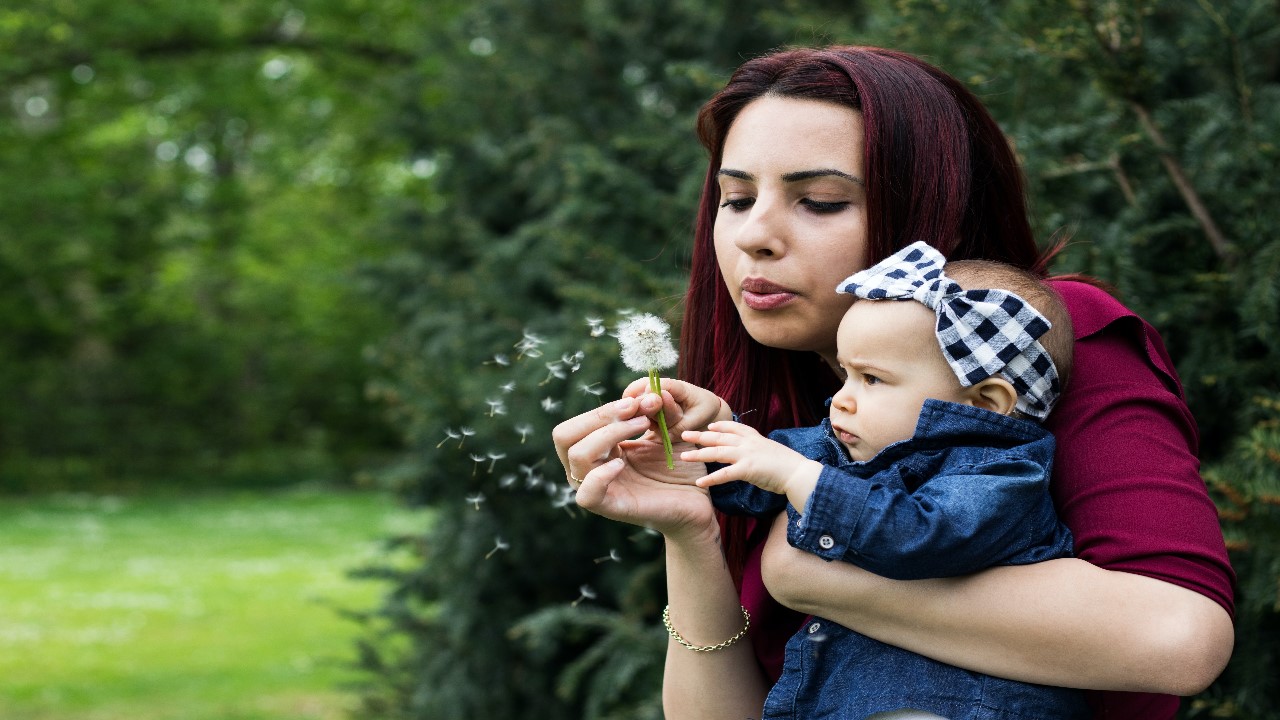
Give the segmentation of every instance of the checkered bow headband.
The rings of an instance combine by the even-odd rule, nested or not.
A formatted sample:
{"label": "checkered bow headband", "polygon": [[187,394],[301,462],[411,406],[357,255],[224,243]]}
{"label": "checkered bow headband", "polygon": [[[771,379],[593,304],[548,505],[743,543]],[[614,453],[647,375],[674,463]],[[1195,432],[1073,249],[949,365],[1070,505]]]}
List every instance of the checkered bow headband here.
{"label": "checkered bow headband", "polygon": [[964,290],[942,272],[946,259],[937,250],[922,242],[915,242],[877,264],[847,278],[837,286],[836,291],[871,300],[915,300],[934,310],[937,316],[936,334],[944,356],[963,385],[970,386],[996,374],[1011,382],[1018,394],[1017,410],[1036,419],[1045,419],[1062,392],[1054,361],[1037,339],[1051,328],[1050,322],[1021,297],[1008,291],[993,289]]}

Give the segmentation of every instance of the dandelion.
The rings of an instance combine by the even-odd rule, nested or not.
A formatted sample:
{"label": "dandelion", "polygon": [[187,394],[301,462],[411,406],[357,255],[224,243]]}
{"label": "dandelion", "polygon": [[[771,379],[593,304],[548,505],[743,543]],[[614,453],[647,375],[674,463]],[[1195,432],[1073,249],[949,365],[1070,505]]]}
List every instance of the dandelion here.
{"label": "dandelion", "polygon": [[637,542],[652,537],[659,537],[660,533],[651,527],[645,526],[638,531],[630,535],[628,538],[631,542]]}
{"label": "dandelion", "polygon": [[515,381],[510,381],[500,386],[501,392],[505,394],[510,394],[516,389],[517,385]]}
{"label": "dandelion", "polygon": [[438,443],[436,447],[437,449],[450,440],[461,440],[463,436],[458,432],[451,428],[446,428],[445,433],[445,438]]}
{"label": "dandelion", "polygon": [[504,399],[499,398],[492,398],[485,401],[489,408],[489,417],[506,414],[507,412]]}
{"label": "dandelion", "polygon": [[575,607],[584,600],[594,600],[597,596],[596,592],[588,585],[580,585],[578,598],[571,603],[571,607]]}
{"label": "dandelion", "polygon": [[622,558],[616,549],[610,549],[609,554],[606,556],[597,558],[593,561],[597,564],[605,562],[621,562]]}
{"label": "dandelion", "polygon": [[519,434],[521,444],[525,443],[528,436],[532,433],[534,429],[532,425],[527,423],[516,424],[514,428],[515,432]]}
{"label": "dandelion", "polygon": [[488,560],[491,556],[500,551],[505,551],[509,549],[510,545],[499,537],[495,538],[495,546],[486,554],[484,559]]}
{"label": "dandelion", "polygon": [[518,478],[514,473],[506,473],[499,480],[499,487],[504,488],[510,488],[515,484]]}
{"label": "dandelion", "polygon": [[579,383],[579,390],[585,394],[587,394],[599,397],[604,393],[604,388],[598,383]]}
{"label": "dandelion", "polygon": [[541,402],[541,406],[543,410],[549,413],[557,411],[562,403],[549,396],[546,396]]}
{"label": "dandelion", "polygon": [[[661,395],[659,371],[674,366],[678,359],[678,353],[671,343],[668,324],[659,317],[649,314],[639,314],[628,318],[618,325],[617,336],[622,350],[621,355],[623,363],[633,371],[648,373],[651,392]],[[657,415],[660,432],[669,469],[674,469],[673,451],[664,412],[660,409]]]}
{"label": "dandelion", "polygon": [[477,454],[471,454],[470,458],[473,462],[473,470],[472,477],[474,477],[478,468],[479,464],[483,462],[487,459],[485,455]]}
{"label": "dandelion", "polygon": [[474,507],[478,512],[480,504],[484,502],[486,497],[481,493],[477,493],[477,494],[466,497],[465,501],[470,504],[473,504]]}
{"label": "dandelion", "polygon": [[459,430],[461,439],[458,447],[461,449],[466,438],[476,435],[476,431],[472,428],[463,426]]}
{"label": "dandelion", "polygon": [[587,317],[586,322],[589,328],[591,338],[592,337],[601,337],[606,331],[603,319],[595,317]]}
{"label": "dandelion", "polygon": [[510,366],[511,363],[509,358],[504,354],[495,354],[491,360],[485,362],[485,364],[495,364],[502,367]]}

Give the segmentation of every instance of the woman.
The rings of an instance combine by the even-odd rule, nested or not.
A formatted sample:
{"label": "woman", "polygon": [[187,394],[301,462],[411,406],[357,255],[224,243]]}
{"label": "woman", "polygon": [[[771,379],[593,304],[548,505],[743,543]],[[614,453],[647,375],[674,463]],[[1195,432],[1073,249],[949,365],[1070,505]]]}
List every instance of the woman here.
{"label": "woman", "polygon": [[[671,642],[667,657],[663,699],[668,717],[756,717],[779,670],[784,642],[812,612],[876,639],[960,667],[1017,680],[1088,689],[1096,717],[1173,718],[1178,698],[1206,687],[1224,667],[1232,648],[1232,575],[1213,508],[1197,472],[1195,430],[1171,364],[1154,329],[1087,282],[1055,281],[1076,325],[1076,376],[1047,425],[1059,440],[1052,489],[1059,514],[1075,535],[1077,558],[995,569],[962,578],[894,582],[841,563],[827,563],[787,545],[784,527],[718,521],[704,492],[690,485],[700,465],[667,472],[652,441],[628,441],[647,427],[660,402],[636,384],[623,399],[560,424],[553,436],[581,507],[608,517],[653,527],[665,536]],[[681,377],[720,396],[741,419],[762,431],[814,423],[837,381],[821,356],[833,353],[835,329],[850,300],[833,292],[837,281],[919,238],[935,244],[949,259],[986,258],[1042,271],[1045,263],[1032,238],[1017,164],[998,127],[975,97],[950,76],[908,55],[879,48],[792,49],[746,62],[699,114],[699,134],[711,157],[700,206],[681,343]],[[672,381],[665,408],[675,436],[711,419],[684,417],[681,404],[697,389]],[[725,643],[742,631],[744,610],[751,616],[750,642]],[[714,652],[689,652],[674,637],[696,646],[724,646]]]}

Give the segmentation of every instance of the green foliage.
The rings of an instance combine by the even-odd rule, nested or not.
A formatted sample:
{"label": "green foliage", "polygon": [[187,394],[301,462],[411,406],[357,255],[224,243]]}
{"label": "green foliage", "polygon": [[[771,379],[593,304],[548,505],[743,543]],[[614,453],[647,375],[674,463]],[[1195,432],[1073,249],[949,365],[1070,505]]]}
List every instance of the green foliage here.
{"label": "green foliage", "polygon": [[397,61],[396,35],[381,24],[410,18],[410,10],[349,19],[349,2],[313,3],[309,14],[252,3],[48,3],[25,1],[0,8],[0,71],[12,102],[0,119],[0,397],[0,490],[103,486],[167,476],[232,479],[332,475],[393,444],[393,438],[363,397],[363,347],[382,335],[387,323],[358,285],[357,266],[384,254],[369,228],[385,185],[402,177],[403,144],[382,131],[382,109],[393,89],[383,63]]}

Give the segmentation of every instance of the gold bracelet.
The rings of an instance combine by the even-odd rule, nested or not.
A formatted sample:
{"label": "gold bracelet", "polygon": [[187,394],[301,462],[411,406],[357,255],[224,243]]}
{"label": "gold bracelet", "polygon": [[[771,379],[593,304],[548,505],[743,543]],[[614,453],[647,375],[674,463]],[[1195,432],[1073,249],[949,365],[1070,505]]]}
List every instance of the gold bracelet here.
{"label": "gold bracelet", "polygon": [[712,652],[727,648],[734,644],[746,635],[750,626],[750,614],[744,606],[740,606],[744,619],[744,626],[739,632],[727,640],[714,645],[704,646],[697,646],[690,643],[675,630],[670,619],[669,605],[664,608],[662,615],[663,625],[672,638],[685,648],[697,652]]}

